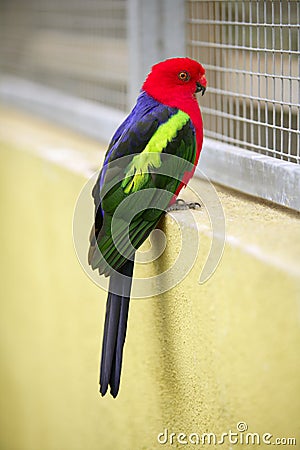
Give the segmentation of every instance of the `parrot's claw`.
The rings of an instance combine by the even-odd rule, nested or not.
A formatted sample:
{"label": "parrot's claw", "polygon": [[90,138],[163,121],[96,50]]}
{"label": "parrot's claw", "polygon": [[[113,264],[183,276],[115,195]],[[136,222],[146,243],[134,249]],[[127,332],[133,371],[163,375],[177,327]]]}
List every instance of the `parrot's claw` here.
{"label": "parrot's claw", "polygon": [[196,202],[194,202],[188,203],[181,199],[177,199],[176,202],[169,206],[166,210],[166,212],[178,211],[192,209],[196,210],[197,209],[201,208],[201,207],[200,203]]}

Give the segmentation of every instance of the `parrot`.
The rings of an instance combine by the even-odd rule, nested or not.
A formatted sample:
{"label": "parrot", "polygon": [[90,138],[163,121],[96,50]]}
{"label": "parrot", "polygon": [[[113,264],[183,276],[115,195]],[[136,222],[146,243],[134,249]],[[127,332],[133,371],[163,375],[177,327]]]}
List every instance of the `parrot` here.
{"label": "parrot", "polygon": [[[88,256],[88,262],[92,269],[109,278],[100,367],[100,392],[103,397],[110,386],[110,393],[115,399],[119,393],[124,346],[126,333],[135,256],[135,252],[148,237],[168,208],[175,204],[179,193],[187,184],[193,175],[199,159],[203,141],[203,122],[196,94],[204,94],[207,86],[204,67],[197,61],[187,57],[177,57],[168,59],[153,65],[143,84],[134,107],[112,137],[105,156],[104,162],[92,191],[95,209],[94,222],[91,232]],[[148,193],[143,196],[143,204],[134,217],[126,213],[117,217],[117,211],[123,201],[136,202],[134,194]],[[175,155],[179,163],[169,164],[166,174],[161,174],[161,170],[167,163],[166,159],[167,155]],[[129,234],[130,244],[125,238]]]}

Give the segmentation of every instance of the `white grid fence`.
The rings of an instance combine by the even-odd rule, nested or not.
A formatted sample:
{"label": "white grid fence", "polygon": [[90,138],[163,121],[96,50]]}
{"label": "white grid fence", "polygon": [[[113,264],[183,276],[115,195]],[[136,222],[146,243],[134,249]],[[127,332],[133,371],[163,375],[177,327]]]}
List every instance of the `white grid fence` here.
{"label": "white grid fence", "polygon": [[208,71],[209,93],[203,101],[203,112],[205,116],[206,135],[211,138],[294,163],[300,163],[300,90],[299,86],[300,70],[300,3],[296,1],[209,1],[187,0],[188,52],[190,56],[201,61]]}

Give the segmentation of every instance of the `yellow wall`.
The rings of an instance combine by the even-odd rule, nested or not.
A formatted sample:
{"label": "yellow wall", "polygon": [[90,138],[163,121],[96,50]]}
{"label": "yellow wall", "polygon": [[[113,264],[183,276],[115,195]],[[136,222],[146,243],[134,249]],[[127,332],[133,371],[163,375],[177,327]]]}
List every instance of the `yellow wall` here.
{"label": "yellow wall", "polygon": [[[0,395],[1,401],[0,450],[72,450],[121,449],[135,450],[163,448],[197,448],[197,445],[159,445],[156,436],[166,428],[171,432],[195,433],[236,431],[237,422],[246,421],[250,432],[270,433],[277,437],[296,437],[300,443],[299,424],[300,402],[299,322],[300,316],[300,238],[299,215],[277,207],[218,188],[218,193],[225,211],[227,240],[222,261],[212,278],[205,284],[198,284],[199,270],[207,254],[210,240],[206,232],[200,232],[200,253],[193,270],[180,285],[159,297],[132,301],[131,306],[120,394],[116,400],[98,395],[98,372],[99,354],[105,308],[105,295],[86,275],[76,259],[72,239],[72,219],[75,202],[86,177],[80,174],[80,156],[77,162],[70,155],[83,155],[87,167],[95,168],[101,158],[98,144],[75,134],[4,107],[0,110],[1,204],[1,304],[0,327],[1,349]],[[149,269],[155,273],[175,257],[179,240],[177,226],[169,215],[162,225],[171,240],[167,255]],[[206,220],[202,211],[193,213],[199,225]],[[64,155],[60,162],[50,162],[51,155]],[[175,216],[188,228],[184,212]],[[139,275],[148,270],[144,268],[137,271]],[[230,448],[227,442],[219,448]],[[240,444],[232,448],[246,448]],[[261,445],[250,448],[265,448]]]}

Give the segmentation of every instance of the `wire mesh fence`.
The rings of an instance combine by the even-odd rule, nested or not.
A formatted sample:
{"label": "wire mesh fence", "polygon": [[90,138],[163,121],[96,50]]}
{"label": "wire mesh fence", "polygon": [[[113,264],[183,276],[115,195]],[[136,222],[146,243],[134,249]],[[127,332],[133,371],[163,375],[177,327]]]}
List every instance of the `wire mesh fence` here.
{"label": "wire mesh fence", "polygon": [[[198,0],[182,0],[186,7],[186,19],[184,24],[181,11],[178,25],[186,28],[186,46],[188,55],[200,61],[206,67],[209,83],[209,94],[201,99],[205,122],[206,136],[213,139],[294,163],[300,163],[300,50],[300,2],[287,0],[212,1]],[[130,103],[129,93],[134,75],[129,76],[130,49],[134,46],[142,52],[145,68],[154,50],[142,46],[136,39],[129,38],[132,21],[128,21],[129,10],[134,12],[135,20],[139,21],[144,7],[149,23],[161,24],[164,14],[160,4],[171,5],[169,0],[156,0],[151,5],[145,0],[25,0],[0,0],[0,72],[36,82],[63,92],[126,112]],[[168,42],[161,42],[168,37],[162,33],[156,40],[150,35],[151,43],[157,41],[157,54],[164,46],[168,49]],[[141,36],[150,31],[145,22]],[[162,16],[154,22],[151,14]]]}
{"label": "wire mesh fence", "polygon": [[122,110],[126,110],[127,104],[128,59],[127,32],[127,0],[121,0],[25,0],[0,0],[0,68],[1,72],[21,77],[62,91],[78,97],[98,102]]}
{"label": "wire mesh fence", "polygon": [[211,138],[294,163],[300,163],[300,89],[299,85],[300,71],[300,3],[296,1],[213,1],[187,0],[187,40],[188,54],[203,63],[207,70],[210,89],[210,93],[202,101],[202,108],[205,118],[206,135]]}

